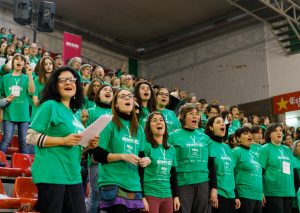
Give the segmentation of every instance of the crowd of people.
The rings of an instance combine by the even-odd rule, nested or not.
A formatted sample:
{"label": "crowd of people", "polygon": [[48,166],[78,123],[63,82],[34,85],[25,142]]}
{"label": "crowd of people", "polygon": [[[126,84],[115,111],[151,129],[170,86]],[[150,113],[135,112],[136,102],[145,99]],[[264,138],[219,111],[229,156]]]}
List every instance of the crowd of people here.
{"label": "crowd of people", "polygon": [[[28,37],[17,38],[10,29],[6,35],[6,29],[1,27],[0,38],[0,86],[3,127],[3,137],[0,143],[0,150],[6,152],[14,133],[14,129],[17,124],[19,148],[21,153],[35,153],[35,158],[32,168],[32,178],[38,189],[38,200],[36,209],[41,212],[98,212],[102,210],[113,213],[146,211],[152,213],[170,213],[174,211],[185,213],[229,213],[233,212],[250,213],[259,213],[263,211],[270,213],[285,213],[298,212],[298,199],[300,160],[300,129],[277,123],[272,123],[267,116],[250,115],[245,117],[246,112],[240,112],[238,106],[224,106],[217,102],[207,103],[205,99],[198,100],[195,94],[180,90],[161,87],[145,79],[122,72],[107,75],[102,67],[83,63],[80,57],[75,57],[69,60],[66,67],[60,54],[53,54],[47,51],[38,49],[38,44],[30,42]],[[103,115],[111,115],[112,119],[100,134],[92,136],[86,148],[79,145],[82,138],[81,132]],[[88,181],[90,188],[89,198],[85,200],[84,192]],[[84,158],[87,162],[87,173],[82,162]]]}

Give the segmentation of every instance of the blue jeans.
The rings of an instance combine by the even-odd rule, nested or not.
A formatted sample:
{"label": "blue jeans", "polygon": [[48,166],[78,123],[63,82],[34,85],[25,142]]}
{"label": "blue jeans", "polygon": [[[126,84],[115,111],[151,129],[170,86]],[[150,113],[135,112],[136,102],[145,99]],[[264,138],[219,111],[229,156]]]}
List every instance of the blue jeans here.
{"label": "blue jeans", "polygon": [[98,210],[100,203],[100,194],[98,184],[98,163],[91,163],[89,170],[90,186],[90,202],[91,202],[87,209],[87,213],[96,213],[100,212]]}
{"label": "blue jeans", "polygon": [[15,122],[4,120],[3,123],[3,136],[2,140],[0,144],[0,150],[4,152],[5,154],[7,151],[7,149],[10,144],[12,140],[15,126],[16,124],[18,127],[18,141],[19,145],[20,153],[29,154],[33,154],[34,152],[33,146],[29,144],[26,144],[26,139],[27,131],[29,127],[29,122]]}

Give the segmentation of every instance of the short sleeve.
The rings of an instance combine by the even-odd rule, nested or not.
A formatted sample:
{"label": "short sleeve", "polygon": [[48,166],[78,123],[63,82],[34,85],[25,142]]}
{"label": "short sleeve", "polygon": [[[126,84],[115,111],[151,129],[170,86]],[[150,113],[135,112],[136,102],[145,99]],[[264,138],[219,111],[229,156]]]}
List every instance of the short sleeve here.
{"label": "short sleeve", "polygon": [[53,103],[52,101],[46,101],[48,102],[44,102],[39,108],[39,109],[35,115],[30,125],[30,128],[40,133],[46,134],[46,131],[51,124],[54,113],[53,112],[54,108]]}
{"label": "short sleeve", "polygon": [[266,170],[267,162],[269,157],[269,153],[267,147],[262,147],[262,148],[260,152],[258,157],[258,161],[264,170],[265,168]]}

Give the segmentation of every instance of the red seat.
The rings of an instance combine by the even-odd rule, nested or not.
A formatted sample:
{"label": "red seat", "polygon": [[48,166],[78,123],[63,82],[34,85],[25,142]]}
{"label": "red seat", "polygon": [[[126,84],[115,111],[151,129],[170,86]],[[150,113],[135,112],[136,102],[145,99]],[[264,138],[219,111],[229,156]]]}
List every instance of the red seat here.
{"label": "red seat", "polygon": [[14,186],[13,196],[20,199],[21,205],[22,206],[30,204],[30,209],[33,209],[36,204],[38,195],[37,192],[38,192],[37,189],[36,185],[32,182],[32,178],[28,177],[17,177]]}
{"label": "red seat", "polygon": [[1,150],[0,153],[0,161],[5,164],[7,165],[4,167],[0,167],[0,176],[3,177],[15,177],[22,176],[24,172],[23,173],[22,169],[18,168],[11,168],[8,163],[5,155]]}
{"label": "red seat", "polygon": [[[1,199],[0,197],[0,209],[18,209],[21,205],[20,200],[19,198],[14,198],[8,197]],[[4,189],[4,187],[0,178],[0,194],[5,195],[6,195],[6,193]]]}
{"label": "red seat", "polygon": [[14,153],[12,157],[12,168],[19,168],[24,172],[25,176],[31,176],[31,168],[32,162],[31,157],[27,154],[18,153]]}

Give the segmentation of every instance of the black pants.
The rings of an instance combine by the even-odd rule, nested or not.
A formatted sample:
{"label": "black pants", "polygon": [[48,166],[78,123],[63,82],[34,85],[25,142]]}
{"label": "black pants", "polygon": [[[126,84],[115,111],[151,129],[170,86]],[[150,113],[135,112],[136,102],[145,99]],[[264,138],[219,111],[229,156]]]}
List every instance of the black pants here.
{"label": "black pants", "polygon": [[233,198],[234,199],[228,198],[226,198],[220,195],[218,195],[218,202],[219,206],[218,209],[212,208],[212,212],[215,213],[236,213],[235,204],[235,199]]}
{"label": "black pants", "polygon": [[238,213],[261,213],[262,211],[262,201],[249,199],[245,198],[239,198],[241,203],[241,205],[240,209],[237,210]]}
{"label": "black pants", "polygon": [[266,196],[266,213],[291,213],[292,211],[292,198],[290,197],[272,197]]}
{"label": "black pants", "polygon": [[36,184],[38,189],[38,200],[36,210],[43,213],[67,213],[65,212],[72,213],[85,213],[86,211],[85,205],[84,194],[82,184],[65,185],[61,184],[49,184],[39,183],[41,184]]}

